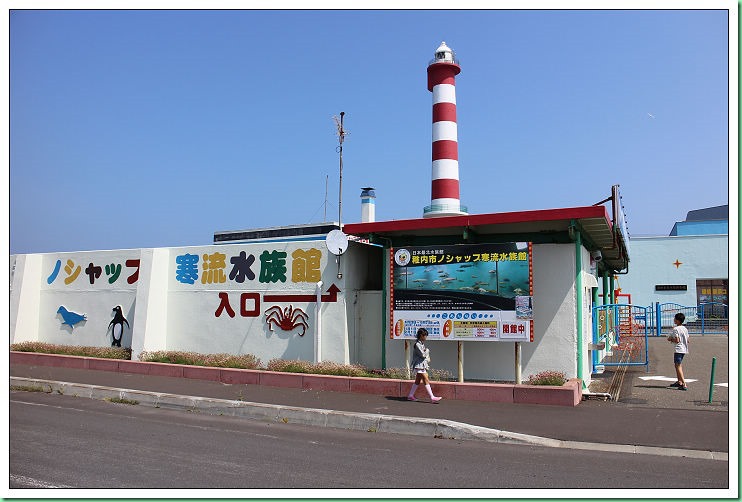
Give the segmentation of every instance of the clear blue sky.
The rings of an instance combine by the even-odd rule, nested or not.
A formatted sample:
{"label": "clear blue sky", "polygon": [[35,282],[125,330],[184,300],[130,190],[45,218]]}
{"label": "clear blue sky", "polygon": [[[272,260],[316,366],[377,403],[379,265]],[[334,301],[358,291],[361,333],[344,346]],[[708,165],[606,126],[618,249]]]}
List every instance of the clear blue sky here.
{"label": "clear blue sky", "polygon": [[10,253],[25,253],[210,244],[216,231],[323,222],[326,178],[329,184],[327,220],[337,220],[339,161],[333,116],[345,111],[343,223],[360,221],[360,187],[374,186],[377,194],[377,220],[418,218],[430,202],[431,142],[431,96],[426,87],[426,65],[443,39],[461,60],[462,73],[456,79],[461,199],[473,214],[591,205],[609,196],[611,185],[620,183],[631,235],[665,235],[691,210],[729,203],[729,47],[727,11],[420,11],[27,11],[10,12]]}

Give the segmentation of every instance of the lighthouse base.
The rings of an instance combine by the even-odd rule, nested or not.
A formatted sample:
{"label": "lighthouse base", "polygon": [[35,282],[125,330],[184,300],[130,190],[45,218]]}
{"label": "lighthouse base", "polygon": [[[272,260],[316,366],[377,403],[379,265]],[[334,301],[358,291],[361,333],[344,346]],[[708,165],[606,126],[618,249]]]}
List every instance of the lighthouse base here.
{"label": "lighthouse base", "polygon": [[435,205],[426,206],[423,211],[423,217],[428,218],[454,216],[468,215],[468,209],[466,206],[450,204],[433,204]]}

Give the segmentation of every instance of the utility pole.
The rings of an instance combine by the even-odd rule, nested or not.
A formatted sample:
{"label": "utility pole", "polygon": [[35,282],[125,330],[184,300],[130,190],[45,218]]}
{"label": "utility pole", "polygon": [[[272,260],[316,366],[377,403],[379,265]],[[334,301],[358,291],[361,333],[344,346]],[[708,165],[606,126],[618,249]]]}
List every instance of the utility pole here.
{"label": "utility pole", "polygon": [[324,202],[324,216],[322,221],[325,222],[327,221],[327,205],[328,185],[329,175],[326,175],[325,197]]}
{"label": "utility pole", "polygon": [[338,223],[341,230],[342,230],[342,183],[343,161],[343,146],[344,138],[347,133],[344,129],[343,122],[345,112],[340,112],[340,116],[339,120],[336,116],[333,117],[336,123],[339,140],[339,145],[338,149],[339,155],[339,186]]}

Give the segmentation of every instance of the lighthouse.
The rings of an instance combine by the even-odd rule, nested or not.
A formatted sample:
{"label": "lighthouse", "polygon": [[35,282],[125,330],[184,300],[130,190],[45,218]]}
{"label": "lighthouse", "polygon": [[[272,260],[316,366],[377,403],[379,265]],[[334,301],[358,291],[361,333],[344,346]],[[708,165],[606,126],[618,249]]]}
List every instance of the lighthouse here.
{"label": "lighthouse", "polygon": [[429,64],[427,69],[428,79],[428,90],[432,92],[433,100],[432,127],[432,174],[431,205],[424,208],[423,218],[462,215],[468,214],[467,208],[460,204],[456,107],[455,77],[461,70],[453,51],[443,41],[435,52],[435,57]]}

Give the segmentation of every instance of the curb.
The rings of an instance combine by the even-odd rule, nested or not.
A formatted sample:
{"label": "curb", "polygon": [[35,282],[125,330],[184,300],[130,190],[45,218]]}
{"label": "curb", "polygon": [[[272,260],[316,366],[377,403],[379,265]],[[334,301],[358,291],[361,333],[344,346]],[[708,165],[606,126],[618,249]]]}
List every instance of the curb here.
{"label": "curb", "polygon": [[[405,397],[412,380],[366,378],[277,372],[272,371],[208,367],[97,358],[78,356],[10,351],[10,364],[19,364],[117,372],[216,381],[229,384],[246,384],[333,391],[390,395],[396,397]],[[441,382],[437,381],[431,383],[435,393],[447,399],[524,404],[532,404],[575,407],[582,401],[582,385],[579,379],[571,379],[561,386],[535,386],[519,384]]]}
{"label": "curb", "polygon": [[443,439],[470,440],[558,448],[682,457],[712,460],[729,461],[728,453],[670,448],[581,442],[560,440],[499,430],[442,419],[432,419],[379,414],[359,413],[219,399],[107,387],[102,386],[17,377],[10,377],[10,386],[20,387],[41,387],[46,392],[100,400],[111,399],[128,399],[147,406],[177,410],[202,411],[212,415],[223,415],[257,420],[363,431],[432,437]]}

